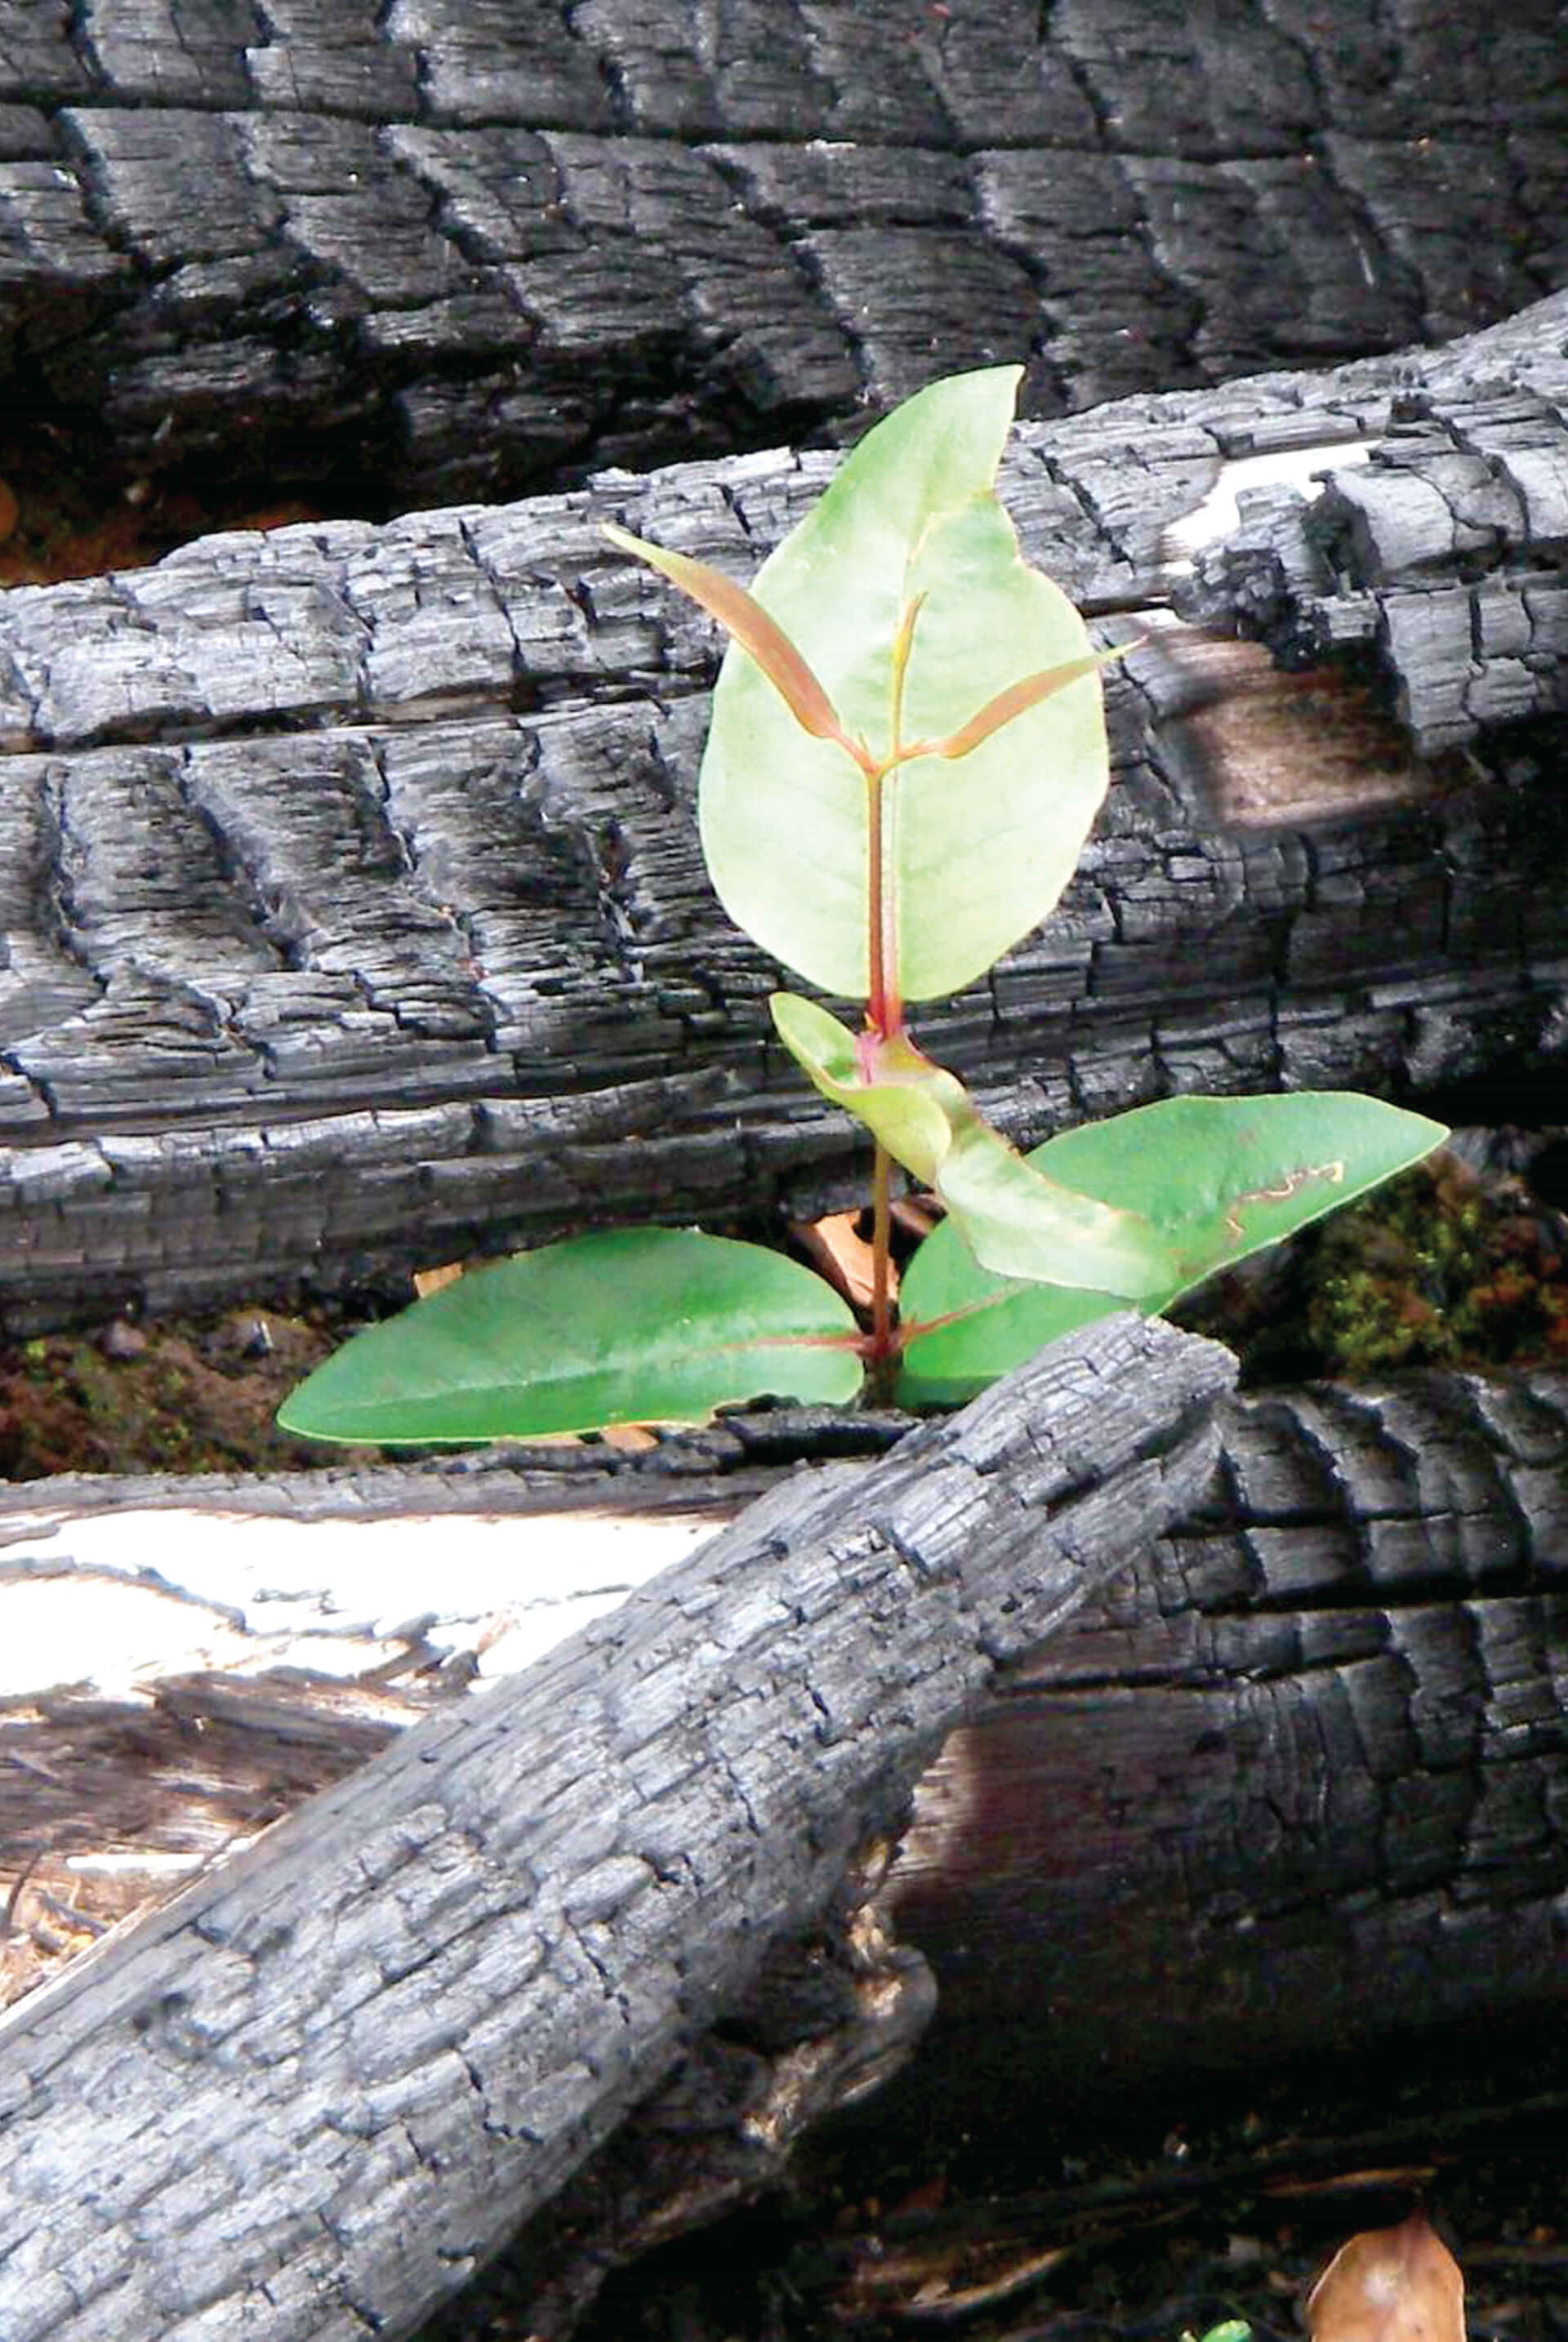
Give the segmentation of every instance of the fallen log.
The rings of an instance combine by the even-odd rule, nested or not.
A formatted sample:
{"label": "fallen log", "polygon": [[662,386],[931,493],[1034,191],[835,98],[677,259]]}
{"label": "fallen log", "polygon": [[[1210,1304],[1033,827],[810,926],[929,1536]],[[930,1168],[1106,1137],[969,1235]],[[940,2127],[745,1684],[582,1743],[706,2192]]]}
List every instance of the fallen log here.
{"label": "fallen log", "polygon": [[1560,1918],[1568,1881],[1568,1374],[1487,1381],[1469,1376],[1410,1376],[1371,1389],[1325,1386],[1235,1401],[1221,1411],[1222,1455],[1210,1489],[1105,1596],[1006,1676],[984,1720],[954,1736],[925,1782],[889,1903],[899,1935],[928,1953],[942,1987],[940,2026],[920,2064],[920,2086],[959,2121],[1023,2119],[1043,2093],[1065,2124],[1077,2109],[1102,2116],[1124,2083],[1173,2097],[1213,2077],[1330,2068],[1451,2028],[1558,2021],[1563,1996]]}
{"label": "fallen log", "polygon": [[[0,978],[0,1322],[9,1328],[335,1282],[629,1216],[769,1220],[843,1201],[857,1176],[856,1136],[782,1065],[764,1007],[776,971],[728,927],[705,885],[690,812],[714,650],[710,629],[605,546],[597,524],[611,515],[747,573],[820,488],[833,459],[784,455],[596,485],[542,504],[208,539],[146,573],[7,596],[0,606],[0,906],[11,954]],[[982,986],[923,1019],[923,1034],[1018,1138],[1177,1089],[1354,1085],[1401,1096],[1484,1075],[1561,1078],[1568,901],[1560,722],[1568,608],[1561,569],[1564,296],[1452,350],[1127,404],[1018,434],[1002,484],[1029,552],[1122,637],[1148,634],[1111,680],[1115,781],[1105,815],[1058,913]],[[1195,564],[1196,521],[1263,455],[1330,475],[1319,504],[1254,503]],[[1261,650],[1181,631],[1170,604],[1266,636],[1302,671],[1273,676]],[[1404,720],[1385,724],[1353,676],[1379,680]]]}
{"label": "fallen log", "polygon": [[1015,0],[964,0],[934,15],[894,5],[727,7],[697,15],[672,1],[536,11],[429,0],[192,6],[187,0],[6,0],[0,7],[0,212],[7,248],[0,328],[12,429],[37,431],[45,461],[117,484],[174,466],[274,501],[282,486],[330,481],[334,510],[517,495],[615,461],[637,465],[842,430],[941,372],[1014,357],[1029,364],[1030,412],[1047,415],[1121,395],[1453,336],[1505,315],[1561,282],[1557,21],[1550,0],[1522,0],[1507,22],[1402,19],[1394,40],[1346,0],[1281,15],[1254,1],[1187,22],[1159,7],[1037,9]]}
{"label": "fallen log", "polygon": [[950,1421],[917,1433],[878,1466],[798,1480],[508,1686],[433,1718],[159,1915],[19,2004],[0,2025],[0,2322],[10,2342],[88,2342],[88,2337],[399,2336],[472,2275],[757,1977],[771,1945],[832,1909],[861,1849],[896,1827],[918,1772],[997,1668],[1041,1636],[1201,1487],[1213,1450],[1208,1414],[1233,1371],[1227,1354],[1157,1325],[1122,1317],[1052,1350]]}
{"label": "fallen log", "polygon": [[[504,2282],[532,2333],[565,2333],[613,2264],[777,2179],[804,2127],[895,2062],[930,2011],[914,1954],[930,1962],[940,2000],[906,2083],[893,2085],[881,2120],[891,2137],[916,2107],[925,2127],[1094,2124],[1218,2077],[1333,2069],[1465,2024],[1492,2032],[1552,2019],[1561,2002],[1556,1915],[1568,1883],[1568,1708],[1560,1660],[1568,1606],[1568,1376],[1543,1373],[1490,1383],[1464,1375],[1409,1376],[1375,1389],[1273,1393],[1219,1406],[1214,1458],[1170,1526],[1012,1668],[918,1784],[913,1826],[854,1943],[816,1934],[688,2058],[517,2242]],[[150,1709],[76,1694],[0,1725],[3,1837],[55,1854],[94,1834],[204,1854],[276,1812],[280,1782],[335,1779],[452,1686],[385,1670],[380,1633],[363,1627],[368,1683],[173,1676]],[[536,1506],[541,1479],[489,1458],[480,1472],[345,1475],[245,1490],[252,1505],[352,1520],[406,1506]],[[724,1476],[648,1460],[564,1477],[707,1502],[735,1503]],[[13,1491],[6,1516],[54,1506],[67,1545],[125,1484],[87,1485],[74,1496]],[[471,1647],[460,1616],[423,1635],[426,1668]],[[231,1506],[234,1490],[166,1487],[162,1502]],[[271,1577],[275,1599],[291,1579],[257,1558],[235,1588]],[[905,1966],[881,1938],[874,1915],[892,1919]]]}

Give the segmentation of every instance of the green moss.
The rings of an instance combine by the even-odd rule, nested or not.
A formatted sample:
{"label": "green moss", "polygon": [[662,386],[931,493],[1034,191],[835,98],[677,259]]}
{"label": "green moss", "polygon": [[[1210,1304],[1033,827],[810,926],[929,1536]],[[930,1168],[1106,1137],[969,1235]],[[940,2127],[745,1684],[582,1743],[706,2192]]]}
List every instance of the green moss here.
{"label": "green moss", "polygon": [[1452,1156],[1443,1156],[1408,1173],[1323,1227],[1305,1267],[1305,1323],[1319,1372],[1355,1378],[1414,1366],[1486,1367],[1507,1364],[1559,1363],[1568,1356],[1568,1267],[1560,1224],[1509,1181],[1484,1186]]}
{"label": "green moss", "polygon": [[1409,1367],[1494,1368],[1568,1363],[1568,1226],[1514,1181],[1477,1177],[1453,1156],[1439,1154],[1275,1252],[1213,1280],[1173,1313],[1179,1322],[1228,1343],[1241,1357],[1243,1385],[1252,1388],[1322,1377],[1363,1380]]}

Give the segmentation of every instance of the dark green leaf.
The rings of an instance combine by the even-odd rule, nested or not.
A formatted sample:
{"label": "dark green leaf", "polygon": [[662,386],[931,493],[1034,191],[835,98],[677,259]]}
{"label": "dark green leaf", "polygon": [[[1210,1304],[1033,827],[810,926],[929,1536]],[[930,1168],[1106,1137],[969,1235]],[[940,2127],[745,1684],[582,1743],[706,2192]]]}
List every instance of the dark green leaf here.
{"label": "dark green leaf", "polygon": [[862,1380],[853,1315],[838,1295],[801,1265],[775,1252],[691,1231],[652,1229],[593,1233],[476,1270],[350,1341],[294,1392],[277,1417],[285,1430],[341,1442],[398,1446],[524,1438],[622,1423],[701,1423],[718,1407],[770,1394],[803,1402],[844,1402],[854,1396]]}
{"label": "dark green leaf", "polygon": [[[1164,1282],[1136,1297],[1144,1313],[1155,1314],[1213,1272],[1334,1210],[1427,1154],[1448,1135],[1435,1121],[1353,1093],[1297,1093],[1255,1098],[1179,1097],[1062,1134],[1034,1151],[1028,1161],[1063,1183],[1147,1218],[1168,1246],[1172,1269]],[[1059,1335],[1127,1304],[1108,1290],[1099,1294],[998,1278],[979,1266],[955,1230],[944,1226],[922,1246],[903,1282],[900,1307],[905,1326],[930,1325],[934,1330],[906,1338],[898,1394],[907,1405],[960,1404]]]}

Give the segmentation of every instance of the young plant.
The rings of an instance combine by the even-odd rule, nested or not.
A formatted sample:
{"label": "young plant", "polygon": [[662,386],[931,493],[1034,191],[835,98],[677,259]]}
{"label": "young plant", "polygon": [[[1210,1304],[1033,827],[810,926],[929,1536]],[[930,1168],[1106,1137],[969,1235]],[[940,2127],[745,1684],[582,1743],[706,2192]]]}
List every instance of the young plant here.
{"label": "young plant", "polygon": [[[816,1090],[864,1123],[873,1139],[874,1287],[867,1327],[814,1272],[767,1248],[666,1228],[589,1234],[474,1272],[351,1341],[294,1393],[278,1416],[285,1428],[320,1438],[390,1445],[521,1437],[631,1422],[692,1422],[765,1393],[803,1402],[850,1400],[868,1373],[877,1392],[914,1406],[964,1399],[1061,1332],[1119,1306],[1157,1312],[1211,1273],[1349,1200],[1428,1152],[1446,1134],[1428,1119],[1349,1093],[1170,1100],[1054,1138],[1024,1158],[988,1124],[961,1081],[917,1049],[906,1009],[971,984],[1050,912],[1071,876],[1108,784],[1098,653],[1067,597],[1025,563],[993,489],[1021,370],[1006,366],[936,382],[873,430],[748,590],[709,566],[611,527],[609,536],[698,602],[730,632],[699,781],[699,828],[708,870],[725,910],[763,948],[819,992],[862,1004],[856,1027],[797,992],[772,996],[774,1030]],[[940,1197],[947,1216],[905,1274],[896,1320],[888,1257],[894,1165]]]}

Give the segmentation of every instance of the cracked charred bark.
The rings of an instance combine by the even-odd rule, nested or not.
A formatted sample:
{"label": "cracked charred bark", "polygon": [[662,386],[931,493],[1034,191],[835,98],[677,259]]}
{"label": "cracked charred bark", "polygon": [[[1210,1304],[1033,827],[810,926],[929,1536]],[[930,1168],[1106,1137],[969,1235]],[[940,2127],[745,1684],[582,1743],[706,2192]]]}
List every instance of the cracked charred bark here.
{"label": "cracked charred bark", "polygon": [[[727,926],[706,888],[690,813],[714,649],[710,630],[599,537],[608,514],[747,574],[819,490],[834,459],[783,454],[599,483],[553,501],[208,539],[149,572],[8,596],[0,613],[0,899],[10,957],[0,976],[0,1210],[12,1329],[140,1301],[155,1307],[369,1272],[620,1217],[765,1217],[844,1200],[859,1173],[849,1124],[802,1095],[771,1039],[764,998],[777,974]],[[1174,1089],[1354,1085],[1401,1096],[1494,1070],[1561,1081],[1568,912],[1563,731],[1565,295],[1451,350],[1117,405],[1016,435],[1003,484],[1028,548],[1114,636],[1145,636],[1110,682],[1115,779],[1107,810],[1059,911],[981,986],[923,1019],[923,1036],[1020,1138]],[[1193,562],[1193,515],[1263,455],[1305,449],[1329,477],[1317,503],[1261,490]],[[1182,622],[1260,633],[1288,664]]]}
{"label": "cracked charred bark", "polygon": [[295,2338],[404,2334],[487,2259],[756,1977],[770,1944],[829,1912],[860,1847],[896,1827],[919,1771],[998,1668],[1042,1636],[1202,1488],[1214,1452],[1211,1412],[1234,1369],[1223,1351],[1124,1317],[1049,1352],[952,1421],[919,1432],[876,1466],[793,1480],[703,1549],[508,1686],[427,1723],[134,1933],[22,2003],[0,2024],[0,2319],[9,2342],[151,2342],[188,2332]]}
{"label": "cracked charred bark", "polygon": [[[914,1819],[880,1900],[904,1942],[929,1958],[940,1997],[917,2057],[871,2112],[884,2141],[1007,2134],[1075,2142],[1143,2101],[1189,2107],[1211,2079],[1309,2069],[1318,2078],[1453,2027],[1493,2043],[1560,2019],[1562,1913],[1568,1887],[1568,1376],[1547,1375],[1492,1385],[1470,1376],[1409,1376],[1376,1390],[1317,1389],[1222,1404],[1219,1455],[1198,1501],[1000,1683],[919,1784]],[[713,2091],[709,2132],[695,2138],[655,2099],[519,2238],[493,2295],[529,2334],[564,2335],[607,2270],[729,2196],[754,2194],[775,2176],[765,2117],[779,2082],[766,2067],[751,2080],[756,2127]]]}
{"label": "cracked charred bark", "polygon": [[0,320],[15,420],[78,434],[110,476],[178,464],[253,480],[270,502],[282,482],[353,478],[368,508],[536,491],[604,462],[647,463],[841,430],[942,371],[1016,357],[1029,366],[1029,412],[1057,415],[1130,392],[1214,383],[1265,365],[1310,364],[1472,331],[1562,285],[1565,175],[1555,0],[1520,0],[1506,17],[1245,0],[1223,10],[980,0],[913,12],[897,0],[659,0],[519,8],[444,0],[0,0],[0,216],[7,255]]}
{"label": "cracked charred bark", "polygon": [[1210,1490],[1109,1593],[1011,1673],[984,1722],[954,1737],[922,1789],[922,1817],[902,1857],[893,1907],[900,1933],[929,1953],[943,1985],[944,2031],[921,2072],[968,2116],[1024,2102],[1027,2076],[1062,2105],[1099,2104],[1125,2073],[1151,2081],[1359,2056],[1411,2030],[1560,2010],[1568,1840],[1568,1375],[1492,1381],[1446,1374],[1262,1395],[1221,1409],[1222,1455]]}
{"label": "cracked charred bark", "polygon": [[[930,2010],[916,1953],[930,1960],[941,2002],[909,2080],[925,2122],[1024,2119],[1042,2099],[1074,2123],[1193,2075],[1366,2055],[1413,2026],[1527,2023],[1560,2007],[1560,1914],[1567,1883],[1568,1377],[1545,1373],[1497,1383],[1450,1374],[1220,1402],[1214,1450],[1187,1483],[1167,1526],[1008,1670],[918,1785],[913,1827],[884,1886],[865,1876],[844,1899],[874,1907],[769,1959],[758,1987],[730,1989],[722,2029],[688,2045],[671,2077],[524,2231],[497,2281],[532,2333],[564,2334],[611,2264],[775,2179],[803,2125],[900,2057]],[[375,1901],[344,1848],[395,1845],[400,1774],[382,1768],[340,1807],[314,1807],[66,1991],[22,2007],[0,2037],[0,2097],[20,2067],[39,2085],[0,2135],[17,2170],[70,2117],[71,2090],[108,2068],[125,2014],[187,1993],[192,2058],[148,2085],[214,2093],[231,2142],[257,2038],[283,2046],[255,2085],[269,2103],[285,2087],[292,2008],[314,2042],[304,2110],[329,2101],[375,2157],[409,2106],[416,2140],[437,2137],[439,2077],[464,2025],[532,2024],[529,1978],[510,2003],[494,1914],[480,1925],[448,1838],[409,1829]],[[243,1698],[190,1683],[172,1686],[161,1759],[142,1716],[131,1774],[112,1718],[64,1702],[33,1736],[11,1725],[5,1744],[45,1764],[8,1793],[5,1837],[42,1842],[86,1800],[105,1828],[126,1798],[165,1807],[133,1828],[173,1845],[255,1818],[255,1790],[285,1769],[364,1763],[363,1724],[331,1746],[329,1702],[282,1683]],[[361,1513],[368,1503],[536,1504],[539,1484],[496,1468],[249,1489],[250,1502]],[[385,2315],[411,2200],[393,2187],[326,2276]],[[397,1947],[434,1908],[449,1939],[475,1947],[474,1976],[443,2007],[411,2015],[422,1974]],[[196,1796],[184,1733],[205,1687],[231,1777]],[[887,1521],[883,1465],[839,1486],[835,1522]],[[684,1662],[711,1736],[733,1685],[697,1650]],[[155,2213],[113,2199],[101,2206],[117,2240],[81,2247],[101,2257],[157,2228]],[[796,1483],[738,1525],[764,1551],[805,1495]],[[834,1666],[877,1675],[885,1656],[844,1616]],[[439,1745],[468,1781],[475,1761],[444,1719],[404,1750]],[[165,2269],[199,2254],[196,2210],[162,2238]],[[253,1985],[238,1957],[265,1927],[279,1930],[267,1972]],[[617,1916],[602,1938],[632,1962],[648,1947]],[[681,1473],[682,1497],[724,1498],[725,1483]],[[601,1776],[590,1769],[566,1799],[601,1810]],[[767,1771],[778,1796],[799,1794],[799,1759]],[[945,1471],[943,1434],[902,1458]],[[81,2150],[105,2159],[96,2095]],[[339,2023],[335,1995],[353,1999],[372,1970],[368,2000]],[[324,1942],[344,1948],[325,1984],[315,1974]],[[891,1916],[905,1953],[880,1942],[876,1914]],[[111,2294],[97,2312],[110,2332],[128,2304]],[[18,2267],[0,2257],[0,2307]],[[448,1797],[427,1774],[417,1802]],[[884,2118],[904,2119],[897,2083]]]}

